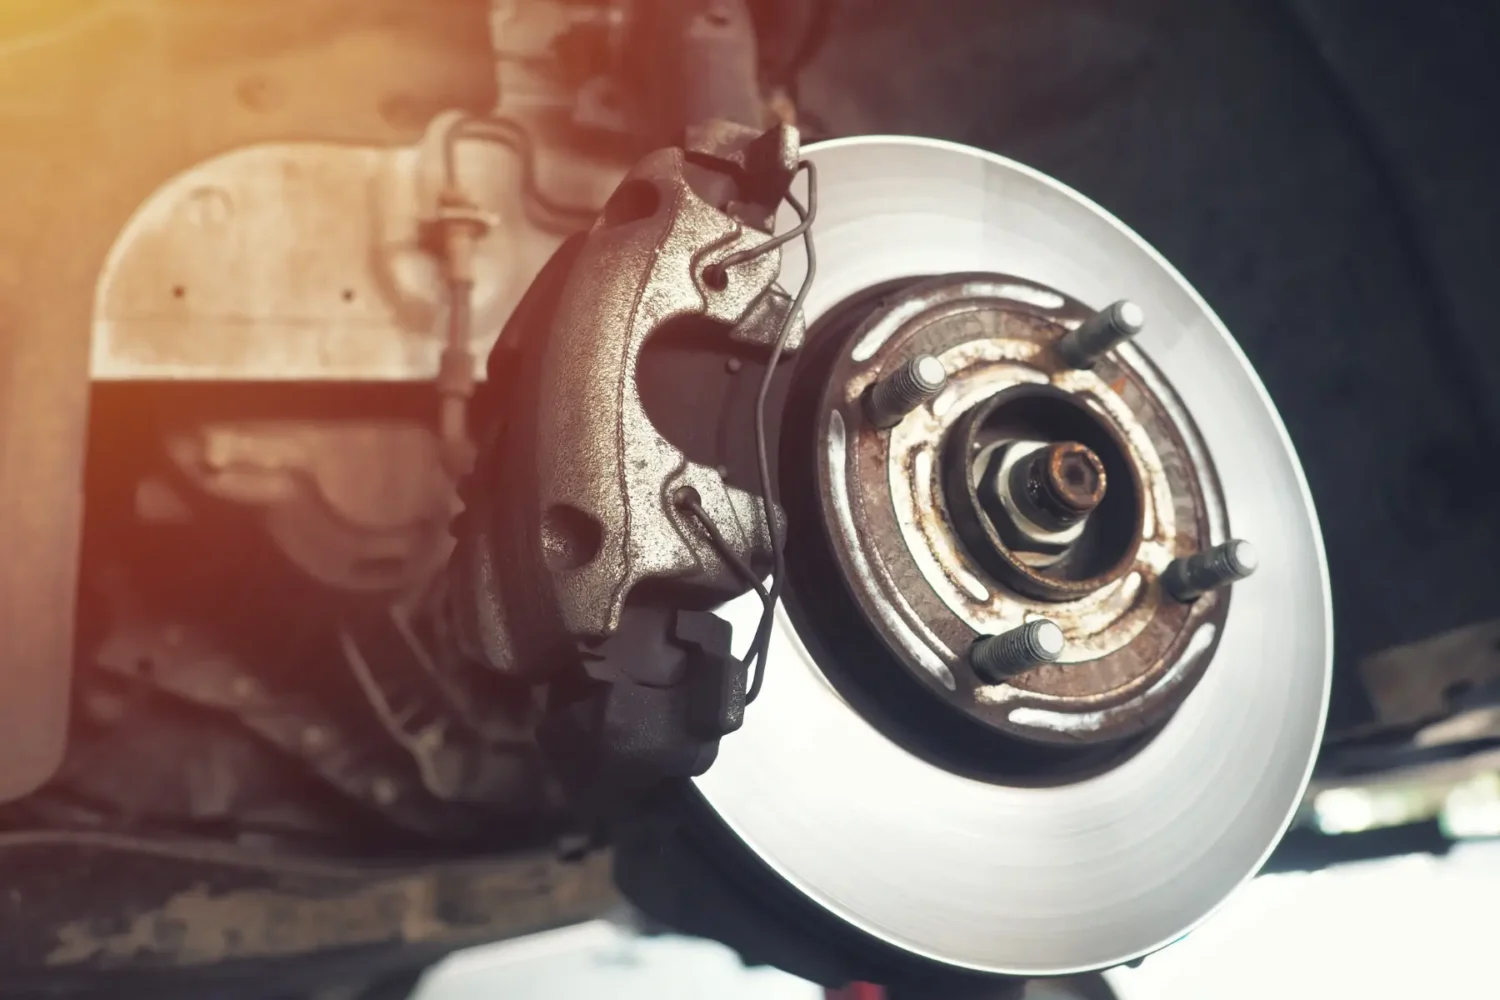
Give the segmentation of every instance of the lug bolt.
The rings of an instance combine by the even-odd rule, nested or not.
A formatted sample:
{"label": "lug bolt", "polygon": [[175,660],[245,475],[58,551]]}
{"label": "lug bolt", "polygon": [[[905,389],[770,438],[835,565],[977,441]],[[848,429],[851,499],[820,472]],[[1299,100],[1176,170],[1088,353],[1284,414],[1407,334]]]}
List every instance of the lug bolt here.
{"label": "lug bolt", "polygon": [[936,397],[947,384],[947,375],[941,360],[929,354],[920,354],[908,360],[892,373],[871,386],[865,398],[865,410],[871,422],[881,429],[888,429],[897,425],[907,413]]}
{"label": "lug bolt", "polygon": [[987,680],[998,682],[1036,666],[1057,661],[1065,646],[1065,639],[1061,628],[1050,620],[1038,619],[997,635],[984,637],[975,642],[970,652],[970,662],[976,673]]}
{"label": "lug bolt", "polygon": [[1121,300],[1094,314],[1058,341],[1058,350],[1066,363],[1074,368],[1091,368],[1098,359],[1124,342],[1138,335],[1144,327],[1145,317],[1141,306],[1126,300]]}
{"label": "lug bolt", "polygon": [[1258,556],[1253,545],[1247,541],[1235,539],[1195,555],[1174,560],[1163,573],[1161,582],[1175,600],[1186,603],[1207,592],[1249,577],[1258,568]]}

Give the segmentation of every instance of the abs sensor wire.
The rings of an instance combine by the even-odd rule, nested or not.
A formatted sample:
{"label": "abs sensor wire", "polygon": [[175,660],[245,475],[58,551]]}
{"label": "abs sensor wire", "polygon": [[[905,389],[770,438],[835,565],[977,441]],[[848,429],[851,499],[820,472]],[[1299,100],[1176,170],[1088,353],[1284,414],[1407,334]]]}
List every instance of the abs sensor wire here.
{"label": "abs sensor wire", "polygon": [[745,698],[747,705],[757,698],[763,684],[775,611],[785,577],[784,543],[776,515],[776,506],[770,471],[766,424],[766,403],[773,377],[816,274],[816,255],[811,230],[817,214],[817,172],[815,163],[803,159],[797,169],[807,177],[807,207],[789,192],[785,198],[800,220],[796,226],[752,248],[728,256],[716,266],[720,273],[777,249],[800,236],[805,246],[806,272],[775,339],[757,394],[755,409],[755,443],[761,497],[773,561],[771,584],[768,590],[747,563],[733,552],[694,494],[677,501],[699,521],[715,550],[751,585],[762,600],[763,610],[752,645],[743,665],[754,671]]}
{"label": "abs sensor wire", "polygon": [[692,514],[698,520],[714,549],[745,581],[757,594],[764,604],[771,599],[768,590],[750,565],[731,548],[717,526],[701,505],[701,500],[696,491],[689,488],[677,499],[678,505]]}

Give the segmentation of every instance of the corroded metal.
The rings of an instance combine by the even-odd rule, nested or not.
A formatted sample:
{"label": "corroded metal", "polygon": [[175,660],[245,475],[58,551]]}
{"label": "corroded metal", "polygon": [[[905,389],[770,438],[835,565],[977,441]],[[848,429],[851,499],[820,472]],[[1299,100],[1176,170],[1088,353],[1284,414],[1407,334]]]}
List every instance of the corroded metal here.
{"label": "corroded metal", "polygon": [[866,412],[871,422],[884,429],[895,426],[906,414],[936,397],[946,385],[946,376],[941,361],[930,355],[923,354],[909,359],[888,376],[870,386],[865,397]]}
{"label": "corroded metal", "polygon": [[1144,327],[1145,319],[1143,311],[1135,303],[1123,300],[1111,305],[1086,319],[1074,329],[1063,335],[1057,346],[1058,353],[1071,366],[1077,368],[1091,368],[1095,362],[1124,342],[1138,335]]}
{"label": "corroded metal", "polygon": [[[609,855],[598,853],[573,863],[540,852],[476,861],[372,867],[277,858],[262,851],[202,842],[177,842],[100,834],[41,833],[0,834],[0,869],[10,890],[0,901],[0,917],[8,931],[0,950],[7,972],[6,986],[28,994],[30,980],[55,987],[57,975],[101,975],[109,988],[130,995],[158,995],[162,981],[130,977],[276,959],[278,983],[296,983],[298,973],[290,961],[326,959],[359,948],[382,947],[387,955],[408,954],[413,965],[427,964],[446,952],[599,917],[621,902],[611,880]],[[71,892],[52,892],[59,871],[70,872]]]}
{"label": "corroded metal", "polygon": [[1065,636],[1056,624],[1045,618],[1028,622],[1004,633],[979,639],[971,649],[969,659],[976,672],[987,680],[999,682],[1026,670],[1056,661],[1061,656],[1066,644]]}
{"label": "corroded metal", "polygon": [[[537,505],[569,533],[590,535],[588,551],[553,565],[557,605],[566,631],[577,636],[603,636],[615,631],[629,592],[644,580],[697,578],[701,584],[731,591],[743,585],[735,569],[709,544],[696,524],[666,499],[681,489],[695,489],[707,513],[744,558],[769,554],[769,540],[759,496],[725,482],[715,469],[689,461],[678,447],[663,437],[647,414],[637,381],[637,365],[646,342],[669,324],[686,319],[701,320],[705,348],[735,340],[769,347],[790,307],[790,298],[777,285],[781,255],[777,249],[726,269],[721,288],[704,273],[717,262],[766,242],[770,234],[739,222],[701,197],[690,183],[684,151],[669,148],[649,156],[628,174],[579,252],[536,375],[538,398],[548,403],[536,421]],[[751,131],[740,129],[719,139],[727,162],[755,158]],[[795,152],[767,164],[780,180],[761,192],[784,196],[796,167]],[[784,127],[768,133],[772,150],[795,149],[795,131]],[[799,318],[786,348],[795,351],[803,337]],[[698,144],[690,155],[705,158],[709,147]]]}
{"label": "corroded metal", "polygon": [[[594,646],[619,632],[628,599],[643,584],[687,593],[687,601],[744,591],[743,567],[769,563],[772,545],[764,500],[721,469],[723,434],[703,442],[702,428],[729,425],[732,391],[710,399],[695,395],[705,369],[729,381],[739,369],[725,360],[765,364],[785,326],[787,351],[798,349],[805,334],[800,316],[787,325],[792,300],[778,285],[781,251],[771,234],[775,205],[785,197],[798,164],[796,131],[783,126],[763,133],[723,122],[692,131],[685,148],[667,148],[645,158],[624,179],[589,232],[566,242],[535,280],[503,335],[516,350],[496,350],[490,360],[492,378],[508,378],[510,391],[491,400],[496,405],[474,472],[461,487],[465,509],[453,525],[457,541],[449,574],[454,623],[465,651],[502,672],[539,678],[597,658]],[[690,362],[679,378],[661,376],[674,358]],[[698,498],[691,511],[672,502],[685,494]]]}
{"label": "corroded metal", "polygon": [[[1057,344],[1092,311],[1053,290],[1001,275],[960,275],[914,282],[824,320],[837,325],[846,345],[829,369],[817,434],[823,442],[816,468],[830,542],[856,599],[888,648],[929,690],[990,727],[1042,742],[1110,741],[1159,723],[1184,698],[1208,663],[1227,611],[1228,595],[1218,591],[1189,606],[1164,598],[1159,579],[1172,560],[1210,544],[1213,530],[1228,521],[1216,479],[1190,421],[1143,358],[1109,354],[1089,370],[1076,370],[1058,353]],[[977,509],[977,486],[1000,431],[983,426],[987,413],[1015,396],[1045,398],[1047,406],[1072,407],[1071,426],[1095,428],[1087,451],[1109,467],[1105,476],[1082,484],[1091,534],[1115,517],[1116,548],[1062,560],[1012,545],[991,528],[982,546],[959,530],[955,488],[969,489]],[[1039,615],[1058,623],[1068,640],[1060,659],[995,684],[976,674],[965,657],[976,636],[1002,634]],[[948,372],[948,388],[892,431],[882,432],[870,422],[859,402],[871,384],[918,352],[940,357]],[[957,463],[947,449],[964,448],[971,462]],[[1046,454],[1061,461],[1077,452],[1066,448]],[[1110,459],[1102,442],[1112,442],[1119,456]]]}
{"label": "corroded metal", "polygon": [[1258,567],[1258,556],[1251,543],[1237,538],[1202,552],[1174,560],[1163,574],[1162,581],[1169,593],[1179,601],[1196,600],[1205,593],[1249,577]]}
{"label": "corroded metal", "polygon": [[1107,487],[1107,475],[1102,460],[1088,447],[1075,441],[1050,445],[1041,451],[1025,470],[1023,487],[1019,493],[1035,500],[1039,509],[1060,520],[1069,523],[1080,520],[1103,502]]}
{"label": "corroded metal", "polygon": [[[1030,597],[1054,601],[1078,599],[1124,576],[1134,564],[1147,504],[1144,479],[1125,439],[1111,421],[1101,419],[1080,397],[1045,384],[1019,384],[1000,388],[990,397],[974,403],[947,432],[939,457],[947,512],[961,544],[1003,583]],[[1036,462],[1052,449],[1045,440],[1057,434],[1088,439],[1088,445],[1068,440],[1065,445],[1082,447],[1102,463],[1103,478],[1114,480],[1114,491],[1100,495],[1100,503],[1087,523],[1073,514],[1071,523],[1046,505],[1044,483],[1033,483]],[[999,516],[986,516],[984,471],[992,453],[1001,456],[998,473],[1006,478]]]}
{"label": "corroded metal", "polygon": [[[267,143],[220,154],[168,179],[145,199],[119,232],[97,278],[93,319],[91,374],[95,380],[427,380],[438,370],[446,297],[436,260],[424,243],[424,226],[445,216],[441,144],[453,116],[438,116],[420,143],[395,149],[312,142]],[[496,143],[464,142],[455,149],[459,178],[491,225],[473,252],[475,356],[482,359],[531,278],[566,235],[537,223],[524,200],[520,155]],[[597,206],[623,172],[622,166],[579,159],[547,174],[559,197]]]}

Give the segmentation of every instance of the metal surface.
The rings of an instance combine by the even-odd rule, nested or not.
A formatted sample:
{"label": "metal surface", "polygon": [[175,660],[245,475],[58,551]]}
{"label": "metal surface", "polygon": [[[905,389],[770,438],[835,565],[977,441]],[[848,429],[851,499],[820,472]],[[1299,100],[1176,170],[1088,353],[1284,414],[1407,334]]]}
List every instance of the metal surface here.
{"label": "metal surface", "polygon": [[1075,442],[1063,442],[1048,446],[1034,458],[1024,473],[1007,483],[1019,501],[1029,501],[1033,508],[1033,516],[1039,514],[1065,524],[1083,519],[1105,499],[1108,480],[1107,471],[1101,459],[1085,445]]}
{"label": "metal surface", "polygon": [[1360,662],[1359,669],[1382,726],[1406,726],[1436,720],[1452,712],[1465,695],[1480,689],[1500,687],[1500,619],[1459,628],[1425,640],[1383,651]]}
{"label": "metal surface", "polygon": [[[1197,683],[1221,634],[1228,594],[1218,593],[1189,607],[1163,598],[1158,579],[1172,559],[1207,547],[1228,522],[1216,476],[1191,418],[1147,358],[1114,353],[1086,372],[1072,369],[1054,346],[1094,311],[1059,291],[1021,277],[962,272],[885,288],[873,310],[859,296],[810,324],[811,362],[796,378],[813,381],[830,368],[814,427],[816,455],[805,461],[822,499],[818,512],[837,571],[820,573],[807,614],[820,631],[841,631],[847,624],[825,625],[823,586],[844,583],[887,647],[928,692],[988,727],[1033,741],[1073,747],[1135,735],[1158,723]],[[1107,470],[1109,488],[1088,519],[1064,531],[1044,532],[1016,507],[991,517],[981,491],[993,466],[1005,474],[1043,442],[1088,444]],[[973,673],[964,654],[976,636],[1004,632],[1036,616],[1048,617],[1064,630],[1069,644],[1059,663],[995,684]],[[887,433],[867,419],[861,402],[867,386],[921,351],[939,355],[949,375],[946,389]]]}
{"label": "metal surface", "polygon": [[[496,58],[497,111],[507,114],[567,121],[595,132],[622,135],[630,133],[632,121],[621,73],[624,66],[631,5],[623,0],[602,0],[596,3],[574,3],[557,0],[489,0],[490,35]],[[557,59],[557,53],[583,53],[581,60]]]}
{"label": "metal surface", "polygon": [[749,362],[762,370],[752,412],[759,413],[777,357],[798,347],[804,333],[798,306],[777,284],[782,244],[805,229],[772,233],[777,210],[801,167],[799,136],[787,125],[762,131],[718,120],[688,130],[684,143],[649,154],[632,168],[587,233],[568,239],[532,283],[489,361],[492,377],[508,379],[512,392],[486,394],[476,421],[484,442],[459,489],[465,507],[454,522],[455,548],[449,574],[450,616],[461,644],[503,674],[525,672],[551,682],[537,744],[582,814],[608,813],[666,780],[702,773],[712,763],[720,736],[737,729],[752,694],[744,662],[729,656],[730,629],[701,606],[742,593],[756,569],[775,559],[776,504],[749,489],[720,428],[736,426],[733,393],[701,396],[704,371],[728,381]]}
{"label": "metal surface", "polygon": [[[1234,529],[1258,540],[1264,567],[1237,591],[1212,668],[1161,732],[1129,760],[1088,780],[1045,788],[1010,787],[953,774],[885,738],[832,688],[785,613],[778,616],[762,695],[696,788],[713,811],[765,864],[827,912],[898,949],[953,965],[996,973],[1046,975],[1110,966],[1157,949],[1195,926],[1263,862],[1297,806],[1321,735],[1329,684],[1331,612],[1321,539],[1303,476],[1275,410],[1237,347],[1201,299],[1163,259],[1099,207],[1021,165],[969,149],[932,141],[870,138],[813,146],[825,193],[817,240],[824,266],[808,304],[809,321],[869,287],[918,273],[982,271],[1021,275],[1089,302],[1113,302],[1125,290],[1154,318],[1138,349],[1126,344],[1117,354],[1137,367],[1148,356],[1197,420],[1205,448],[1214,455]],[[753,595],[726,606],[740,651],[750,642],[760,602]],[[799,280],[800,257],[788,252],[783,280]]]}
{"label": "metal surface", "polygon": [[[199,705],[220,709],[239,718],[255,735],[295,757],[305,759],[312,772],[340,794],[366,804],[399,828],[433,836],[441,834],[445,817],[437,812],[406,772],[410,768],[395,749],[380,746],[371,751],[367,743],[319,706],[283,692],[269,693],[263,683],[226,656],[204,654],[189,660],[194,651],[209,648],[191,634],[162,647],[151,645],[145,636],[114,636],[100,652],[101,667],[129,678],[137,663],[150,662],[157,674],[151,682],[155,688]],[[186,655],[178,655],[179,642]]]}
{"label": "metal surface", "polygon": [[[1211,467],[1196,461],[1197,452],[1184,439],[1194,431],[1177,425],[1168,408],[1127,369],[1113,382],[1088,382],[1016,359],[998,370],[986,355],[1015,348],[1005,333],[966,345],[978,355],[977,376],[956,400],[961,412],[941,450],[929,443],[910,442],[917,454],[930,453],[955,533],[970,553],[1002,581],[1030,597],[1057,602],[1088,597],[1140,566],[1149,566],[1148,581],[1158,574],[1153,543],[1170,550],[1208,532],[1210,520],[1223,517]],[[1044,445],[1060,436],[1081,438],[1072,442],[1100,460],[1105,480],[1115,481],[1090,520],[1067,523],[1073,512],[1048,512],[1042,502],[1045,488],[1032,473]],[[999,516],[987,516],[987,500],[995,487],[991,469],[1007,478]],[[1032,555],[1040,540],[1045,560]],[[1004,310],[1004,303],[986,303],[987,308]]]}
{"label": "metal surface", "polygon": [[1144,313],[1137,304],[1123,299],[1096,313],[1062,339],[1058,346],[1060,352],[1070,365],[1080,368],[1089,368],[1107,353],[1140,333],[1145,323]]}
{"label": "metal surface", "polygon": [[416,632],[405,609],[394,608],[387,614],[342,627],[338,642],[346,664],[381,729],[408,756],[425,791],[441,802],[465,802],[481,806],[512,804],[519,812],[545,810],[546,803],[538,770],[533,766],[534,736],[529,727],[499,717],[492,703],[497,693],[463,681],[480,667],[429,647]]}
{"label": "metal surface", "polygon": [[[717,282],[708,276],[715,264],[768,242],[770,235],[738,221],[701,197],[688,178],[697,161],[713,158],[724,180],[734,175],[736,160],[749,166],[744,197],[749,203],[779,204],[797,167],[796,131],[784,127],[760,134],[743,128],[689,136],[689,150],[667,149],[651,154],[634,167],[610,199],[573,267],[536,376],[543,413],[534,414],[538,511],[561,622],[571,636],[604,636],[616,631],[630,590],[643,581],[671,578],[732,592],[742,584],[738,571],[707,542],[697,524],[669,498],[690,488],[742,559],[771,551],[761,498],[724,480],[714,468],[689,460],[678,445],[666,439],[648,414],[637,377],[645,342],[672,326],[707,349],[728,352],[733,342],[770,347],[790,306],[790,298],[776,283],[780,258],[775,250],[731,266]],[[787,348],[794,351],[800,341],[800,322]],[[599,385],[620,386],[617,391],[599,392]]]}
{"label": "metal surface", "polygon": [[188,479],[211,497],[263,510],[264,524],[277,548],[304,573],[325,585],[351,591],[397,593],[429,578],[445,560],[452,542],[446,529],[455,502],[434,434],[420,424],[396,420],[362,421],[222,420],[168,431],[165,445],[170,458]]}
{"label": "metal surface", "polygon": [[[226,979],[256,974],[250,962],[275,960],[280,963],[257,973],[287,985],[300,975],[287,962],[373,946],[411,950],[414,963],[426,963],[449,951],[600,917],[620,904],[610,881],[608,855],[595,854],[578,863],[566,863],[541,853],[449,863],[360,866],[279,859],[245,848],[187,840],[156,840],[100,834],[9,833],[0,835],[0,868],[9,891],[0,898],[0,921],[7,929],[0,951],[7,973],[3,991],[26,988],[31,980],[50,986],[106,982],[117,995],[163,995],[130,977],[159,971],[181,976],[195,969],[216,970]],[[71,892],[57,893],[57,872],[68,871]],[[367,953],[367,966],[390,961]],[[206,980],[201,993],[219,995]]]}
{"label": "metal surface", "polygon": [[1065,636],[1055,623],[1044,619],[1029,622],[999,635],[986,637],[977,641],[970,651],[970,659],[976,671],[988,680],[1001,681],[1017,673],[1058,660],[1065,647]]}
{"label": "metal surface", "polygon": [[497,54],[499,110],[538,121],[563,121],[592,135],[646,141],[648,149],[680,142],[683,125],[718,118],[762,129],[772,120],[762,97],[757,32],[766,26],[756,23],[745,0],[656,0],[647,4],[629,0],[490,0],[492,36]]}
{"label": "metal surface", "polygon": [[452,799],[510,804],[513,813],[544,808],[542,793],[518,736],[509,748],[484,747],[458,733],[436,729],[443,717],[427,711],[428,726],[417,745],[371,738],[367,721],[358,711],[333,710],[313,697],[256,673],[255,665],[197,630],[176,625],[155,629],[131,615],[106,638],[98,653],[99,666],[123,679],[198,706],[214,709],[234,718],[270,746],[299,761],[338,794],[366,806],[400,828],[432,837],[464,835],[472,821],[443,806]]}
{"label": "metal surface", "polygon": [[[6,96],[7,140],[0,161],[1,298],[5,318],[0,342],[0,435],[0,541],[15,575],[0,591],[1,729],[6,735],[0,766],[0,800],[22,794],[46,778],[64,747],[75,630],[86,427],[90,409],[91,293],[120,230],[163,181],[227,151],[304,136],[365,149],[409,145],[420,137],[422,124],[444,107],[484,108],[492,88],[493,60],[483,39],[483,12],[466,5],[416,8],[388,3],[321,2],[312,17],[304,0],[269,0],[263,3],[214,5],[114,4],[81,10],[45,4],[6,24],[0,76]],[[320,342],[320,331],[299,328],[280,339],[282,346]],[[339,306],[342,283],[325,289]],[[219,273],[220,284],[250,278]],[[311,241],[338,237],[303,230]]]}
{"label": "metal surface", "polygon": [[759,87],[755,26],[746,0],[661,0],[651,3],[629,5],[636,17],[625,48],[631,74],[644,80],[642,107],[655,119],[654,139],[674,143],[681,124],[720,119],[759,129],[770,123]]}
{"label": "metal surface", "polygon": [[[1040,441],[1016,441],[996,449],[984,465],[977,486],[981,508],[996,529],[1017,552],[1035,553],[1024,558],[1027,565],[1038,569],[1056,563],[1083,534],[1087,514],[1103,497],[1108,473],[1096,455],[1084,445],[1073,443],[1054,447]],[[1079,491],[1068,485],[1063,486],[1064,503],[1044,506],[1047,496],[1045,483],[1055,480],[1054,469],[1059,448],[1079,449],[1074,460],[1094,476],[1095,488]]]}
{"label": "metal surface", "polygon": [[909,359],[894,371],[869,387],[865,400],[867,413],[872,423],[883,429],[894,427],[910,411],[933,400],[946,385],[946,375],[941,361],[931,355],[925,354]]}
{"label": "metal surface", "polygon": [[[420,144],[402,148],[357,147],[308,142],[268,144],[232,151],[200,163],[166,182],[143,203],[117,237],[99,275],[93,316],[92,377],[97,380],[427,380],[439,371],[447,297],[437,260],[423,243],[424,224],[441,216],[442,136],[452,116],[439,115]],[[473,354],[481,360],[528,283],[565,235],[538,225],[527,208],[519,155],[494,143],[469,141],[457,145],[457,172],[465,190],[495,224],[474,249]],[[623,170],[581,156],[546,172],[552,198],[599,205]]]}
{"label": "metal surface", "polygon": [[[443,217],[442,136],[458,113],[433,116],[420,143],[407,146],[344,145],[327,142],[271,142],[223,152],[176,174],[145,198],[114,240],[97,278],[90,370],[95,380],[427,380],[439,372],[448,297],[424,227]],[[629,161],[578,138],[603,132],[649,134],[654,145],[678,141],[683,125],[710,113],[759,127],[766,116],[755,85],[754,38],[743,2],[684,0],[667,5],[580,5],[492,0],[489,21],[495,53],[496,109],[536,139],[520,152],[490,141],[459,144],[457,179],[491,226],[475,249],[470,353],[482,360],[529,282],[565,236],[585,223],[544,218],[535,203],[598,207],[618,182]],[[576,52],[598,47],[609,56],[581,70],[558,55],[558,45]],[[680,43],[664,47],[654,35],[665,31]],[[532,177],[545,177],[544,192],[530,189]],[[555,127],[561,113],[572,129]]]}
{"label": "metal surface", "polygon": [[1204,552],[1174,560],[1163,574],[1163,585],[1174,598],[1180,601],[1192,601],[1213,590],[1247,578],[1258,568],[1258,555],[1252,544],[1240,539],[1231,539]]}

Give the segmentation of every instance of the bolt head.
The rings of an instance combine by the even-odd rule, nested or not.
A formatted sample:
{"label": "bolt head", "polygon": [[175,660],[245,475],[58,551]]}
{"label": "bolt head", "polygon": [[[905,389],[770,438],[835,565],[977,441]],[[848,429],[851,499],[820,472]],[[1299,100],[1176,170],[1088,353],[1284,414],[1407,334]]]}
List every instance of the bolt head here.
{"label": "bolt head", "polygon": [[939,359],[931,355],[923,355],[915,359],[912,369],[912,373],[919,384],[925,389],[931,391],[938,391],[946,384],[947,376],[945,367]]}
{"label": "bolt head", "polygon": [[[1004,498],[1008,493],[1013,499],[1018,488],[1012,478],[1017,470],[1023,470],[1036,456],[1032,454],[1020,458],[1009,467],[1006,462],[1015,448],[1035,448],[1035,443],[1019,442],[994,449],[984,460],[984,471],[978,480],[976,489],[980,512],[990,526],[1009,548],[1018,553],[1028,553],[1040,559],[1054,559],[1066,553],[1076,536],[1062,532],[1054,536],[1042,536],[1023,531],[1016,521]],[[1076,523],[1067,531],[1077,531]]]}
{"label": "bolt head", "polygon": [[1248,577],[1258,569],[1259,563],[1258,553],[1253,544],[1247,541],[1238,539],[1229,541],[1225,551],[1232,567],[1241,578]]}
{"label": "bolt head", "polygon": [[1075,442],[1065,442],[1048,447],[1041,462],[1042,488],[1047,497],[1063,510],[1075,515],[1083,515],[1092,511],[1104,500],[1107,483],[1106,471],[1101,458],[1085,445]]}
{"label": "bolt head", "polygon": [[1066,644],[1064,633],[1057,624],[1049,620],[1041,620],[1035,624],[1031,634],[1033,647],[1038,656],[1048,662],[1053,662],[1061,656]]}

